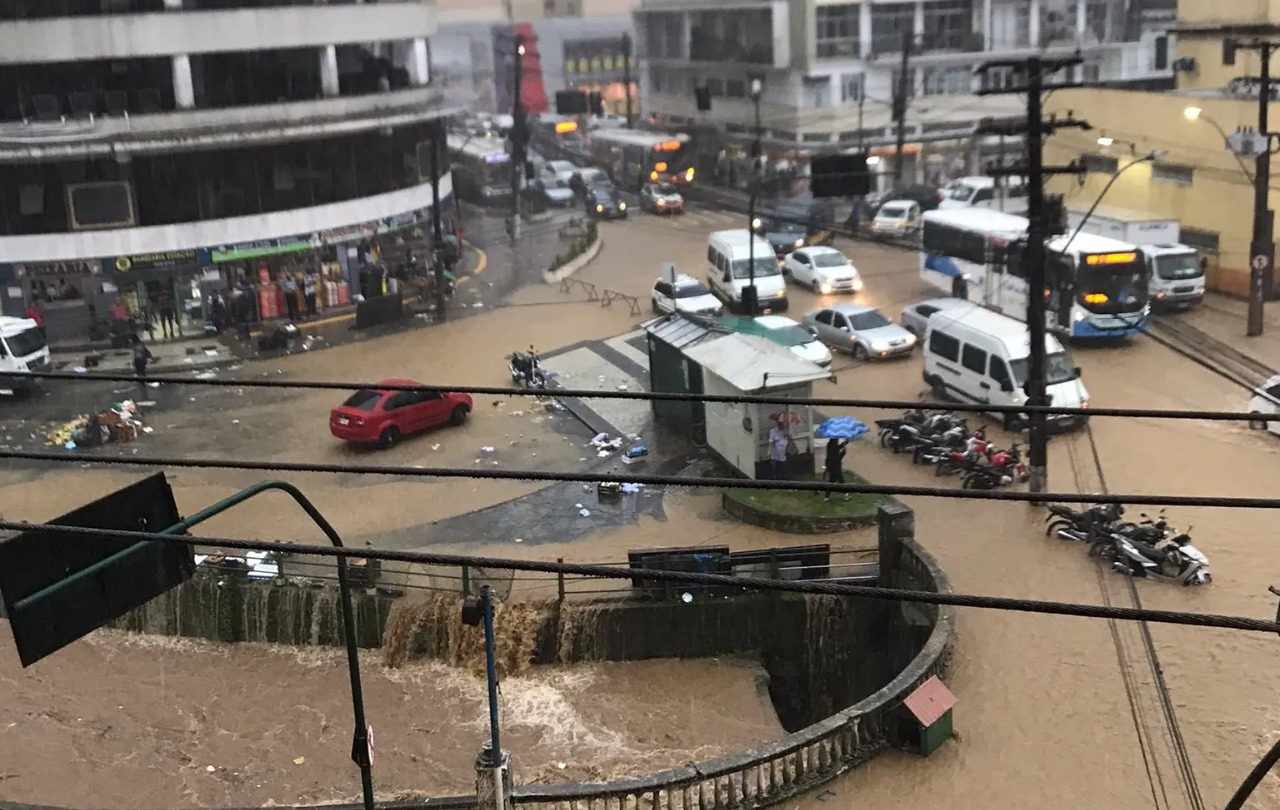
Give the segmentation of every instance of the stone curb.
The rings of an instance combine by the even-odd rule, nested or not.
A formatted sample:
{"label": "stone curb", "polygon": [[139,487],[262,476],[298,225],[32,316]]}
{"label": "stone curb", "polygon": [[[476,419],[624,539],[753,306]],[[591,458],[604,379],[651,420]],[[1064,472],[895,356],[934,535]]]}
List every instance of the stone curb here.
{"label": "stone curb", "polygon": [[598,235],[596,239],[581,255],[552,271],[543,271],[543,281],[547,284],[557,283],[575,274],[594,260],[602,248],[603,240],[602,236]]}
{"label": "stone curb", "polygon": [[790,515],[757,508],[750,505],[727,492],[722,492],[722,506],[727,514],[743,522],[783,533],[809,535],[832,534],[875,526],[877,522],[875,509],[864,515],[853,515],[837,517],[825,517]]}

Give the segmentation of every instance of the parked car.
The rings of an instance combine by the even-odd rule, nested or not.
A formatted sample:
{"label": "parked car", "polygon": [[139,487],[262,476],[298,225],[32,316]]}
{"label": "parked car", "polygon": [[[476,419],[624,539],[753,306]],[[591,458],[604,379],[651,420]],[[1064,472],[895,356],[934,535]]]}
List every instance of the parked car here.
{"label": "parked car", "polygon": [[584,200],[584,204],[587,214],[603,219],[623,219],[627,217],[628,206],[621,198],[616,189],[612,187],[597,186],[588,189]]}
{"label": "parked car", "polygon": [[930,316],[937,312],[967,305],[970,302],[960,298],[935,298],[909,305],[902,310],[901,325],[919,338],[925,334]]}
{"label": "parked car", "polygon": [[839,304],[832,307],[807,313],[803,317],[803,325],[822,342],[837,350],[850,351],[858,360],[866,360],[873,357],[882,359],[911,354],[917,342],[917,338],[903,327],[894,324],[872,307],[853,304]]}
{"label": "parked car", "polygon": [[701,283],[691,276],[683,274],[676,276],[674,283],[660,277],[655,283],[651,293],[651,306],[654,313],[670,313],[676,311],[695,314],[713,316],[721,314],[724,304]]}
{"label": "parked car", "polygon": [[[1248,409],[1250,414],[1271,415],[1280,414],[1280,374],[1270,378],[1254,390]],[[1280,434],[1280,421],[1258,420],[1251,420],[1249,424],[1250,429],[1259,430],[1266,430],[1275,434]]]}
{"label": "parked car", "polygon": [[809,247],[794,250],[784,259],[783,269],[798,284],[812,288],[818,294],[829,294],[841,292],[860,292],[864,285],[857,270],[840,251],[829,247]]}
{"label": "parked car", "polygon": [[580,195],[585,197],[591,188],[606,187],[612,188],[613,184],[607,173],[603,169],[595,168],[582,168],[575,171],[569,182],[572,189]]}
{"label": "parked car", "polygon": [[568,182],[557,178],[545,176],[536,181],[535,187],[536,191],[548,206],[559,207],[571,205],[576,199],[574,192],[569,186]]}
{"label": "parked car", "polygon": [[876,213],[870,225],[870,233],[874,237],[904,238],[918,233],[922,225],[922,210],[920,204],[912,200],[895,199],[883,204]]}
{"label": "parked car", "polygon": [[648,183],[640,191],[640,201],[642,208],[661,214],[684,213],[684,201],[674,185],[669,183]]}
{"label": "parked car", "polygon": [[330,412],[329,427],[332,435],[347,442],[389,448],[405,437],[445,424],[460,425],[467,421],[473,406],[472,398],[466,394],[449,392],[389,390],[380,386],[420,386],[424,383],[407,380],[384,380],[376,388],[359,390]]}

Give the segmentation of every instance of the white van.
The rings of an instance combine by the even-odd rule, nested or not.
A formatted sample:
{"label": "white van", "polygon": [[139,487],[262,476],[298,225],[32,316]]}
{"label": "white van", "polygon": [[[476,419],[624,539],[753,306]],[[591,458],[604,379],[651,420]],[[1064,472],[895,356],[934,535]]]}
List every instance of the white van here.
{"label": "white van", "polygon": [[889,237],[900,238],[915,234],[922,226],[922,210],[920,204],[914,200],[894,199],[882,204],[876,213],[870,225],[870,232],[873,237]]}
{"label": "white van", "polygon": [[9,375],[27,372],[46,372],[52,370],[50,357],[43,331],[34,320],[25,318],[0,316],[0,394],[9,395],[32,390],[40,385],[41,379]]}
{"label": "white van", "polygon": [[717,231],[710,234],[707,252],[708,267],[707,276],[708,286],[714,295],[724,301],[730,310],[742,306],[742,291],[750,284],[752,256],[754,260],[754,278],[758,298],[760,314],[784,311],[788,308],[787,293],[784,277],[774,252],[767,241],[745,229]]}
{"label": "white van", "polygon": [[[976,404],[1020,405],[1026,402],[1025,386],[1028,372],[1030,343],[1026,324],[971,303],[934,313],[929,319],[924,346],[924,379],[939,400],[948,398]],[[1053,335],[1046,335],[1046,382],[1050,405],[1071,408],[1088,408],[1088,394],[1080,378],[1080,372],[1060,342]],[[1048,415],[1051,426],[1065,429],[1082,425],[1087,421],[1084,417]],[[1019,422],[1012,414],[1003,413],[997,415],[1008,428]]]}
{"label": "white van", "polygon": [[[950,209],[972,207],[982,207],[997,208],[1000,201],[1001,191],[994,178],[985,176],[970,176],[959,178],[947,184],[942,191],[942,199],[939,205],[939,209]],[[1006,203],[1012,200],[1023,200],[1026,195],[1026,188],[1020,177],[1009,177],[1004,179],[1003,195]],[[1026,202],[1021,202],[1023,208]]]}

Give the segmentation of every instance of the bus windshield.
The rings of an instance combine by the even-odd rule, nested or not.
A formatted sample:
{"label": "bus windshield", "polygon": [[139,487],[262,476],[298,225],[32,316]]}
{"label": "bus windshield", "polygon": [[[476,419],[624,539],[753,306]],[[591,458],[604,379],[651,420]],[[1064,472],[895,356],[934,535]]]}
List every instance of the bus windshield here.
{"label": "bus windshield", "polygon": [[[1072,381],[1078,377],[1075,367],[1069,355],[1064,352],[1051,352],[1046,357],[1046,385],[1053,385]],[[1029,360],[1025,358],[1011,360],[1010,368],[1019,388],[1025,388],[1028,378],[1028,368]]]}
{"label": "bus windshield", "polygon": [[[1147,302],[1147,285],[1145,268],[1140,260],[1118,264],[1088,265],[1082,255],[1077,278],[1076,291],[1090,309],[1099,312],[1128,312],[1140,310]],[[1088,296],[1103,296],[1097,301],[1087,300]]]}
{"label": "bus windshield", "polygon": [[[755,267],[755,278],[767,277],[780,275],[781,271],[771,249],[765,257],[757,256],[754,261]],[[740,259],[732,262],[733,279],[738,280],[746,280],[750,278],[750,271],[751,265],[747,259]]]}
{"label": "bus windshield", "polygon": [[1198,255],[1194,253],[1158,256],[1154,260],[1155,269],[1159,277],[1166,280],[1181,280],[1198,278],[1204,274]]}

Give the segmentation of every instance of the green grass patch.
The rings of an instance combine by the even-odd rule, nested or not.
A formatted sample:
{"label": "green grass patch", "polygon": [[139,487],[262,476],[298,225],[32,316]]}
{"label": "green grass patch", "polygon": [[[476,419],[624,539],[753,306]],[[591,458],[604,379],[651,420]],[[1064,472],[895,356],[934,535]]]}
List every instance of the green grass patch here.
{"label": "green grass patch", "polygon": [[[893,502],[893,497],[875,494],[850,494],[847,501],[843,494],[832,494],[830,501],[824,498],[825,493],[771,489],[757,489],[744,488],[727,490],[728,497],[757,510],[783,516],[825,518],[854,518],[872,515],[881,505]],[[866,480],[855,474],[846,470],[845,479],[848,484],[867,484]],[[822,481],[818,476],[809,476],[798,480],[809,481]]]}

